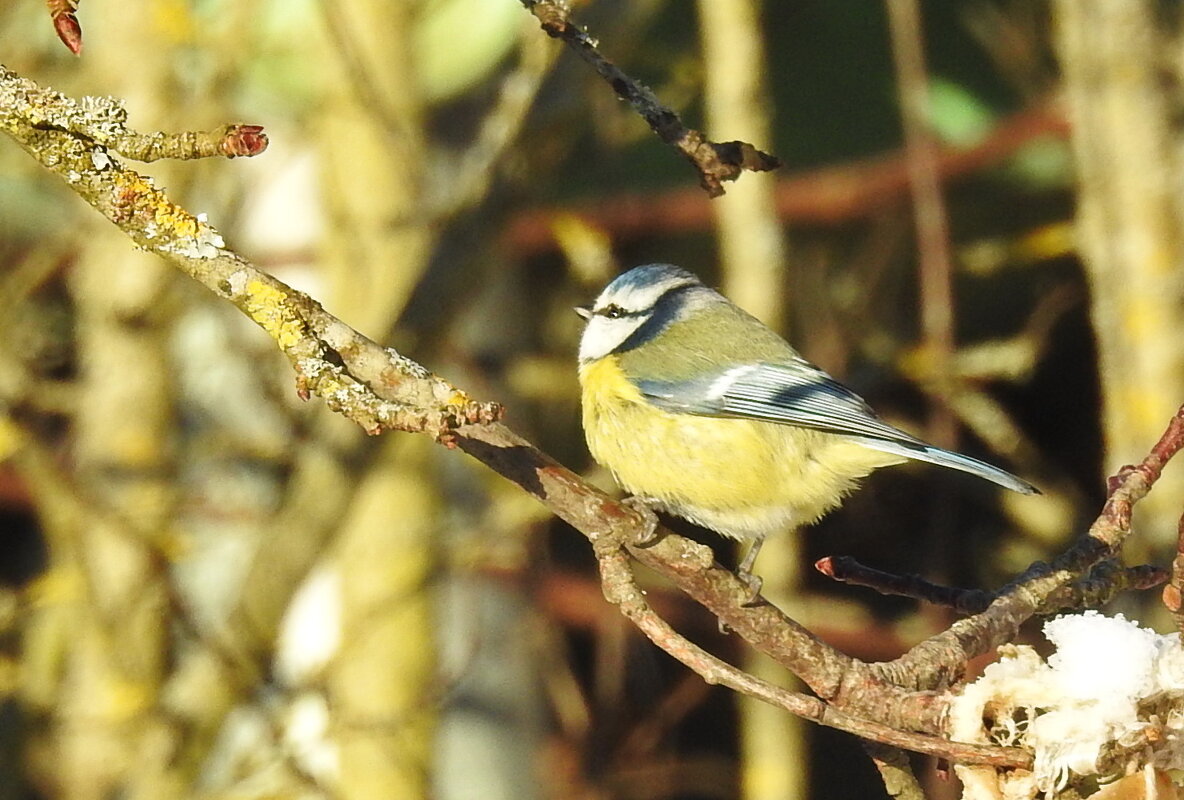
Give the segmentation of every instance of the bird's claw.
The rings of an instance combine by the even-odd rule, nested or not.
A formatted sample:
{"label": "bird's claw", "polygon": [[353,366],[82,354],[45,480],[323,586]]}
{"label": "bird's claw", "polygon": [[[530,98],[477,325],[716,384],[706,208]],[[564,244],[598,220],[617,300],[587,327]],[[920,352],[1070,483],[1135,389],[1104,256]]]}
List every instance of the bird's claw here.
{"label": "bird's claw", "polygon": [[642,516],[645,527],[644,533],[635,538],[633,544],[638,547],[647,548],[657,543],[663,536],[658,532],[659,522],[656,514],[645,499],[637,496],[629,496],[621,500],[621,504],[635,511]]}
{"label": "bird's claw", "polygon": [[[740,605],[745,608],[758,607],[766,602],[760,595],[763,584],[763,579],[749,571],[742,568],[736,571],[736,577],[749,591],[749,595]],[[728,624],[721,619],[718,623],[719,632],[724,635],[732,634],[733,630]]]}
{"label": "bird's claw", "polygon": [[736,576],[741,583],[748,589],[750,593],[748,597],[742,604],[744,608],[750,608],[762,605],[764,601],[760,594],[763,586],[763,579],[759,576],[747,571],[738,571]]}

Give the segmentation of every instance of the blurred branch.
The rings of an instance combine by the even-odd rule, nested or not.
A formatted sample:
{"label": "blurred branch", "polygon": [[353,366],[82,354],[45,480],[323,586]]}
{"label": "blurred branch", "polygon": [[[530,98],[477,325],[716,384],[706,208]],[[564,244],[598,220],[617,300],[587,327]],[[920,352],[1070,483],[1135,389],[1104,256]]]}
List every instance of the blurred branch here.
{"label": "blurred branch", "polygon": [[[1050,5],[1067,110],[1072,126],[1073,157],[1078,184],[1076,230],[1081,260],[1089,285],[1090,313],[1097,348],[1106,464],[1130,463],[1184,396],[1184,338],[1179,269],[1184,260],[1184,185],[1181,179],[1179,92],[1182,76],[1179,60],[1161,58],[1180,46],[1178,19],[1162,16],[1162,5],[1152,0],[1057,0]],[[1172,474],[1166,479],[1172,488],[1150,499],[1142,511],[1148,547],[1174,546],[1179,509],[1176,495],[1184,489],[1184,475]]]}
{"label": "blurred branch", "polygon": [[[775,200],[780,220],[804,223],[835,224],[868,216],[888,207],[896,206],[908,198],[910,185],[905,153],[897,152],[883,156],[783,177],[776,182]],[[577,208],[539,208],[523,212],[510,222],[503,237],[504,244],[522,256],[555,249],[551,226],[556,217],[575,213],[612,235],[616,241],[664,233],[697,232],[710,228],[714,213],[700,191],[681,189],[652,194],[620,194],[601,204]],[[943,181],[950,181],[1002,163],[1030,142],[1046,136],[1065,137],[1068,128],[1052,97],[1004,119],[978,144],[967,149],[944,148],[939,151],[938,169]]]}
{"label": "blurred branch", "polygon": [[[905,139],[905,163],[908,171],[917,239],[921,325],[927,353],[933,364],[933,372],[943,386],[948,381],[954,348],[954,301],[952,279],[952,258],[947,215],[941,189],[937,142],[930,128],[929,84],[921,32],[921,15],[918,0],[886,0],[899,104]],[[928,438],[943,447],[954,447],[957,436],[954,418],[942,405],[931,407]]]}
{"label": "blurred branch", "polygon": [[[726,4],[713,0],[699,0],[696,5],[703,66],[703,103],[707,128],[730,131],[748,141],[771,142],[775,112],[768,86],[768,69],[762,20],[767,5],[759,0],[735,0]],[[775,205],[776,176],[770,172],[748,176],[726,195],[712,202],[722,291],[737,304],[775,330],[784,329],[790,300],[790,268],[786,236]],[[782,713],[778,708],[745,696],[738,705],[742,794],[746,800],[775,800],[802,795],[809,784],[808,731],[803,719]],[[780,604],[794,602],[801,587],[803,537],[786,536],[777,538],[764,552],[765,595]],[[785,678],[782,666],[750,651],[740,663],[754,677],[772,682]]]}
{"label": "blurred branch", "polygon": [[365,106],[382,124],[388,135],[397,139],[413,135],[412,129],[388,101],[362,55],[360,46],[348,29],[347,19],[338,0],[319,0],[318,4],[321,9],[328,33],[338,56],[342,61],[350,83],[361,105]]}
{"label": "blurred branch", "polygon": [[460,162],[454,171],[456,182],[446,182],[448,195],[440,200],[442,207],[436,213],[440,216],[452,216],[472,206],[486,196],[497,166],[519,135],[535,98],[555,60],[557,51],[536,36],[523,37],[519,50],[521,62],[517,69],[503,79],[494,106],[484,115],[473,142],[461,156]]}
{"label": "blurred branch", "polygon": [[778,159],[743,141],[715,142],[708,139],[701,133],[684,125],[676,112],[661,103],[651,90],[626,74],[599,52],[598,43],[582,29],[570,21],[568,5],[564,0],[520,0],[539,21],[543,30],[550,36],[562,40],[601,75],[619,97],[629,103],[663,141],[679,150],[696,168],[700,176],[700,184],[712,198],[724,194],[722,182],[736,180],[743,171],[769,171],[781,166]]}
{"label": "blurred branch", "polygon": [[879,771],[889,797],[899,800],[925,800],[925,795],[914,774],[907,755],[897,748],[865,741],[864,748]]}

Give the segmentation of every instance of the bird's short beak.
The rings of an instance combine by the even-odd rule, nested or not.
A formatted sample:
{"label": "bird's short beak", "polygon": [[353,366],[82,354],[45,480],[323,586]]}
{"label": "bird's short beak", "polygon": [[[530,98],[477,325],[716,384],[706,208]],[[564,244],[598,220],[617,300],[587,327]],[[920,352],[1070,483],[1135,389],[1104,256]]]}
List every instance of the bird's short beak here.
{"label": "bird's short beak", "polygon": [[577,306],[572,309],[581,317],[586,320],[590,319],[592,315],[592,310],[591,306]]}

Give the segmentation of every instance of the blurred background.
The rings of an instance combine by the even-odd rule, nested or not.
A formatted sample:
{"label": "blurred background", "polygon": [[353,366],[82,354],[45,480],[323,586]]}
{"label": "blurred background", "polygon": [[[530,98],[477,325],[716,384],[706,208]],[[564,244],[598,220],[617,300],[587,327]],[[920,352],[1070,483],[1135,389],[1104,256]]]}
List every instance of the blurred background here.
{"label": "blurred background", "polygon": [[[581,322],[573,312],[621,269],[656,260],[687,266],[788,336],[805,355],[853,387],[894,424],[1005,467],[1042,487],[1043,497],[1010,496],[982,481],[920,465],[883,471],[819,526],[769,542],[758,564],[769,596],[822,637],[861,659],[889,659],[952,621],[946,611],[827,582],[808,565],[829,554],[961,586],[991,588],[1063,546],[1101,508],[1105,475],[1145,454],[1184,397],[1180,136],[1184,60],[1178,4],[1142,0],[818,0],[585,0],[573,10],[607,55],[716,141],[746,140],[784,160],[776,174],[746,175],[710,202],[689,166],[515,0],[145,0],[81,5],[85,51],[76,59],[56,40],[43,2],[0,4],[4,65],[64,93],[119,96],[138,131],[208,129],[231,121],[263,124],[272,144],[260,158],[144,166],[191,213],[205,212],[233,249],[312,296],[361,332],[397,348],[481,399],[505,403],[508,425],[607,489],[613,482],[590,462],[580,431],[575,355]],[[275,345],[235,310],[144,253],[12,145],[0,143],[0,798],[840,798],[884,796],[875,770],[854,738],[805,724],[706,684],[645,641],[602,599],[586,540],[480,464],[412,435],[367,436],[314,401],[302,404]],[[679,630],[724,657],[786,686],[792,679],[717,631],[713,617],[643,573],[650,600]],[[1164,561],[1173,552],[1183,470],[1173,466],[1140,511],[1127,558]],[[1121,610],[1168,630],[1153,592],[1120,600]],[[919,762],[931,798],[959,796],[938,765]],[[734,565],[732,544],[679,524]]]}

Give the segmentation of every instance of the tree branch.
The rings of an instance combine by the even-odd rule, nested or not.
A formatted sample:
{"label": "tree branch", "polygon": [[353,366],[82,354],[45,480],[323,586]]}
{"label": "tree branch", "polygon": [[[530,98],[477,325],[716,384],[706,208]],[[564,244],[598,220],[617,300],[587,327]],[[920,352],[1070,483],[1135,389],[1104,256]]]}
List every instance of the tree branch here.
{"label": "tree branch", "polygon": [[1110,495],[1100,514],[1085,534],[1050,564],[1036,563],[999,595],[984,612],[956,622],[948,629],[921,643],[894,661],[876,665],[876,672],[893,683],[904,686],[928,687],[951,684],[959,680],[966,662],[1013,639],[1022,624],[1045,607],[1051,598],[1091,571],[1098,563],[1115,555],[1130,532],[1132,507],[1146,495],[1161,475],[1163,467],[1184,445],[1184,406],[1172,418],[1164,434],[1139,465],[1125,467],[1109,480]]}
{"label": "tree branch", "polygon": [[[1012,584],[995,592],[938,585],[917,575],[897,575],[866,566],[851,557],[840,556],[821,559],[814,564],[819,572],[839,582],[870,588],[882,594],[907,597],[947,607],[962,615],[978,614],[986,610],[994,600],[1011,590]],[[1150,589],[1167,581],[1169,577],[1167,570],[1151,565],[1124,568],[1112,558],[1093,567],[1086,576],[1052,593],[1037,613],[1047,615],[1066,611],[1100,607],[1124,591]]]}
{"label": "tree branch", "polygon": [[0,67],[0,128],[46,168],[63,178],[78,195],[122,230],[141,248],[157,254],[209,289],[234,304],[274,339],[295,370],[300,395],[318,394],[331,409],[345,415],[373,435],[388,430],[427,432],[440,439],[459,424],[496,420],[502,411],[496,404],[475,402],[455,387],[410,360],[371,341],[323,309],[315,300],[279,281],[225,247],[221,235],[199,214],[195,216],[173,203],[150,179],[122,166],[107,150],[130,144],[133,156],[171,154],[186,158],[226,155],[224,144],[231,139],[247,143],[248,154],[260,152],[266,140],[255,126],[226,126],[221,144],[199,133],[139,135],[125,128],[126,111],[115,100],[86,98],[79,103]]}
{"label": "tree branch", "polygon": [[[708,678],[817,721],[884,743],[936,754],[967,763],[1024,767],[1031,759],[1021,750],[964,745],[934,735],[944,731],[946,699],[942,691],[958,679],[967,659],[1010,639],[1020,624],[1056,594],[1116,552],[1129,531],[1131,506],[1146,494],[1166,463],[1184,444],[1184,408],[1177,414],[1165,435],[1143,462],[1116,475],[1105,510],[1084,538],[1048,568],[1038,564],[981,613],[926,641],[893,663],[870,665],[840,653],[772,605],[749,606],[747,587],[715,562],[710,549],[670,533],[644,549],[631,544],[650,534],[640,514],[617,503],[498,423],[500,406],[476,401],[419,365],[370,340],[324,310],[315,300],[282,284],[230,250],[204,218],[176,206],[150,180],[120,165],[101,142],[144,142],[123,127],[122,109],[113,101],[74,101],[0,68],[0,129],[146,250],[156,254],[237,307],[272,337],[295,369],[300,393],[320,395],[330,408],[357,422],[369,433],[398,430],[428,433],[449,447],[458,447],[528,491],[589,539],[601,563],[604,592],[654,641]],[[629,573],[625,552],[661,573],[753,645],[789,668],[810,686],[817,698],[783,690],[738,671],[679,636],[648,607]]]}
{"label": "tree branch", "polygon": [[627,101],[661,139],[681,152],[699,171],[701,185],[712,198],[724,194],[723,182],[736,180],[743,171],[768,171],[780,167],[780,160],[759,150],[747,142],[737,141],[717,143],[708,139],[699,131],[686,127],[675,111],[661,103],[650,89],[626,74],[599,52],[598,43],[582,29],[570,21],[567,3],[562,0],[520,0],[539,21],[543,30],[551,37],[562,40],[585,61],[591,65],[621,99]]}

